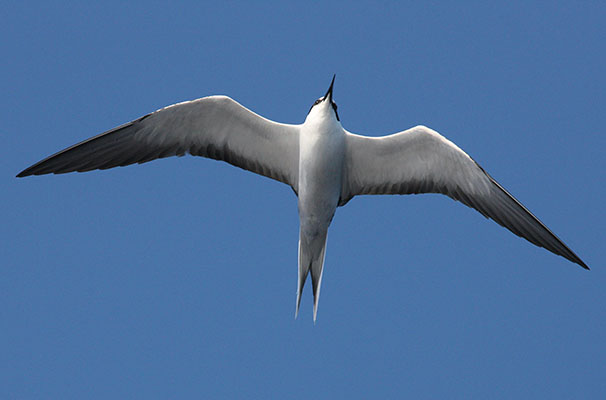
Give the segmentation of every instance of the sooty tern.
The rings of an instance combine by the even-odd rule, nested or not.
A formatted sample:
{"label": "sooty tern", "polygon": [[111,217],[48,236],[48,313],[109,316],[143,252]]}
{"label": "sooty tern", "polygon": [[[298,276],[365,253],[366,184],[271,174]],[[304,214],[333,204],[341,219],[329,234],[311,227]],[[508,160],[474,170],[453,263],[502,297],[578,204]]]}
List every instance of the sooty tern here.
{"label": "sooty tern", "polygon": [[384,137],[367,137],[348,132],[342,126],[332,97],[334,76],[328,91],[313,104],[303,124],[293,125],[273,122],[258,115],[226,96],[212,96],[168,106],[63,150],[18,173],[18,177],[54,173],[81,172],[147,162],[159,158],[189,154],[224,161],[241,168],[275,179],[291,186],[298,197],[300,224],[297,297],[295,317],[298,313],[303,286],[310,272],[314,296],[313,317],[316,321],[326,244],[327,231],[338,206],[344,206],[353,196],[368,194],[399,194],[442,193],[470,207],[532,243],[589,269],[585,263],[529,211],[490,176],[468,155],[453,143],[430,128],[419,126]]}

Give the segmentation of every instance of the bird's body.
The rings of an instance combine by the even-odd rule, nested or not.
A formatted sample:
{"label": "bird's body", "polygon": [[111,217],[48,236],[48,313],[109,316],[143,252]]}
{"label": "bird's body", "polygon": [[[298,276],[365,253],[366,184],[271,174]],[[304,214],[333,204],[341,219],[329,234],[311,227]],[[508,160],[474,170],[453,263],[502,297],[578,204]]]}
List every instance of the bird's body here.
{"label": "bird's body", "polygon": [[[345,151],[345,133],[339,122],[330,117],[325,109],[319,109],[316,113],[325,113],[321,120],[308,118],[302,126],[300,133],[300,144],[298,202],[302,225],[310,223],[327,229],[338,205],[343,183]],[[310,229],[310,233],[316,229]],[[307,232],[307,228],[303,229]]]}
{"label": "bird's body", "polygon": [[345,132],[336,117],[328,100],[315,106],[310,112],[300,130],[300,143],[298,205],[300,222],[299,257],[299,269],[297,299],[297,312],[300,304],[300,297],[308,270],[311,274],[314,296],[314,320],[316,315],[324,260],[327,234],[328,229],[338,205],[342,190],[345,167]]}
{"label": "bird's body", "polygon": [[112,168],[185,153],[221,160],[290,185],[297,195],[300,221],[299,266],[296,309],[298,313],[303,288],[307,275],[311,274],[314,298],[314,322],[316,317],[326,246],[327,233],[337,207],[344,205],[354,196],[365,194],[392,194],[441,193],[465,204],[529,241],[588,269],[587,265],[543,224],[481,168],[475,161],[453,143],[431,129],[420,126],[385,137],[368,137],[350,133],[341,126],[336,105],[332,99],[333,81],[326,95],[316,101],[302,125],[276,123],[259,116],[226,96],[212,96],[167,107],[68,148],[33,165],[16,176],[24,176]]}

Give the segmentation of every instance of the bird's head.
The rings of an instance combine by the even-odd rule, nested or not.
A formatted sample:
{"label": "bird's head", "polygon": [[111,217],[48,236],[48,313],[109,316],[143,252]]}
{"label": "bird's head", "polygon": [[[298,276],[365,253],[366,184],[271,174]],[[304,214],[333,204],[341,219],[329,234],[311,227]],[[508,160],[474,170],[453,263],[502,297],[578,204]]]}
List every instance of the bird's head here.
{"label": "bird's head", "polygon": [[337,121],[340,121],[337,111],[337,104],[333,101],[332,97],[333,87],[336,75],[333,75],[331,83],[325,95],[316,100],[309,110],[308,114],[308,118],[313,115],[314,117],[318,112],[318,115],[324,114],[334,115]]}

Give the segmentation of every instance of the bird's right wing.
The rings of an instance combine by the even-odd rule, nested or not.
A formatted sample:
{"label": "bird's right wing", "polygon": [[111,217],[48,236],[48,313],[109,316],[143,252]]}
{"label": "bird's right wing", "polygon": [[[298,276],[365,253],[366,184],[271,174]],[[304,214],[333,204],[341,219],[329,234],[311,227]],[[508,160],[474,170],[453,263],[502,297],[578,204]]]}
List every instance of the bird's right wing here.
{"label": "bird's right wing", "polygon": [[468,155],[458,147],[437,132],[423,126],[419,126],[402,132],[382,137],[369,137],[346,133],[346,178],[341,197],[341,205],[355,195],[368,194],[398,194],[441,193],[477,210],[486,217],[492,219],[515,234],[529,241],[588,269],[586,264],[538,219],[489,175]]}
{"label": "bird's right wing", "polygon": [[39,162],[19,173],[17,177],[55,173],[80,172],[146,162],[159,158],[189,154],[217,159],[288,184],[297,192],[298,184],[299,126],[273,122],[258,115],[226,96],[212,96],[169,106],[65,149]]}

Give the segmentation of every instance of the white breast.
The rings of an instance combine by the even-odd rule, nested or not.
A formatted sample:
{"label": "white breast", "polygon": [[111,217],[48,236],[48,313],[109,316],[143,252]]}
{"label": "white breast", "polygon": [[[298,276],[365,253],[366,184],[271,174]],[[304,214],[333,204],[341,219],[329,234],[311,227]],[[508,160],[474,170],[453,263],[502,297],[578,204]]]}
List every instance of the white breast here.
{"label": "white breast", "polygon": [[299,177],[299,212],[303,228],[312,226],[316,229],[327,228],[335,212],[341,192],[345,154],[345,132],[338,121],[333,118],[318,118],[307,122],[302,127],[300,137]]}

